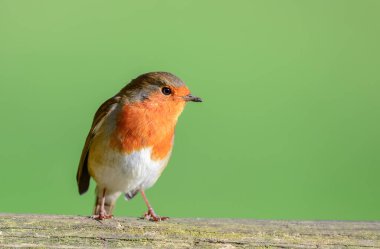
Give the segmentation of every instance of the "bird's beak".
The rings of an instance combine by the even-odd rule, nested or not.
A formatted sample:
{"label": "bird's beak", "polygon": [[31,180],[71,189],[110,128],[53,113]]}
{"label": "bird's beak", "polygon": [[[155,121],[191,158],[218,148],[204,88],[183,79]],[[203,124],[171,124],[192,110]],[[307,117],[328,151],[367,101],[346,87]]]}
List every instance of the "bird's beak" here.
{"label": "bird's beak", "polygon": [[189,94],[185,96],[183,96],[183,99],[187,102],[191,101],[194,102],[203,102],[201,98],[191,95],[193,94]]}

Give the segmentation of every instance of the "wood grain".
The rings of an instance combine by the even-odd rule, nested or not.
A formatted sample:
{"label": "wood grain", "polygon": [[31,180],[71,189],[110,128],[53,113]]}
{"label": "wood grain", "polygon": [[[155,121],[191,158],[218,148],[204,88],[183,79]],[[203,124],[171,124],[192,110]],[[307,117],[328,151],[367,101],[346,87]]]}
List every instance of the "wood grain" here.
{"label": "wood grain", "polygon": [[172,219],[164,222],[156,223],[134,218],[117,218],[100,222],[87,217],[77,216],[45,215],[28,215],[0,214],[0,247],[13,248],[380,248],[380,222],[321,221],[286,221],[264,220],[226,219]]}

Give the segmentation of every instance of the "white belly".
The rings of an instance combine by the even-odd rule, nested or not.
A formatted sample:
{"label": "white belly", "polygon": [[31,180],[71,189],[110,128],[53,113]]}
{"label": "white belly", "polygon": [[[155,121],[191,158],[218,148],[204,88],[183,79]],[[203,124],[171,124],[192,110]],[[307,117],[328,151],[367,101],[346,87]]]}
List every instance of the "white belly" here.
{"label": "white belly", "polygon": [[110,147],[106,138],[105,140],[96,142],[91,147],[88,160],[89,171],[92,176],[100,187],[103,187],[111,191],[128,193],[134,191],[146,189],[150,187],[156,182],[167,163],[170,155],[168,155],[165,159],[156,161],[151,159],[152,148],[145,148],[126,155]]}

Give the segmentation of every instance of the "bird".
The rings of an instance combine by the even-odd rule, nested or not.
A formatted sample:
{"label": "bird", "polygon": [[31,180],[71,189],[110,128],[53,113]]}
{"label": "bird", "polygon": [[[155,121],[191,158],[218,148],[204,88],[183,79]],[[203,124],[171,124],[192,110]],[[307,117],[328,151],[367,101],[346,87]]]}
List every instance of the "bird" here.
{"label": "bird", "polygon": [[112,212],[116,201],[123,193],[126,200],[130,200],[140,192],[148,209],[142,217],[151,221],[161,221],[169,218],[157,215],[147,199],[145,191],[154,185],[167,165],[172,153],[175,129],[177,121],[187,102],[202,102],[202,99],[191,94],[190,90],[182,80],[170,72],[149,72],[139,76],[126,85],[115,95],[104,102],[95,113],[91,127],[84,144],[79,162],[76,178],[80,196],[86,193],[89,187],[91,177],[96,183],[96,200],[92,218],[99,220],[113,218]]}

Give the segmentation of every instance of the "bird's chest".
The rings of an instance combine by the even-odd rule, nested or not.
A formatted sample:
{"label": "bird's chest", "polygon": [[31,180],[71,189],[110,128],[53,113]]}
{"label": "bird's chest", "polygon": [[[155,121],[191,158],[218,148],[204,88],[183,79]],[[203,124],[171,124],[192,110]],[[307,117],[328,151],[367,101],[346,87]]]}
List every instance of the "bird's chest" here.
{"label": "bird's chest", "polygon": [[167,110],[163,111],[159,108],[155,108],[154,104],[145,104],[145,106],[133,105],[125,105],[121,110],[115,123],[115,128],[111,136],[111,146],[120,151],[126,153],[130,153],[141,149],[142,148],[151,148],[151,158],[155,160],[162,160],[169,154],[173,146],[174,132],[176,122],[178,116],[173,115]]}
{"label": "bird's chest", "polygon": [[106,140],[94,143],[91,149],[89,159],[89,167],[90,173],[94,178],[97,183],[115,191],[121,191],[126,193],[138,189],[145,189],[151,187],[156,181],[167,164],[170,155],[162,159],[152,159],[152,147],[146,147],[127,153],[122,152],[112,147]]}
{"label": "bird's chest", "polygon": [[128,192],[138,189],[145,189],[151,187],[156,181],[163,171],[167,164],[171,153],[173,138],[173,131],[155,127],[156,126],[149,126],[149,121],[143,113],[138,113],[139,116],[129,115],[131,119],[125,120],[125,115],[123,116],[121,110],[116,110],[102,125],[97,135],[93,140],[90,149],[88,161],[88,165],[90,174],[98,184],[116,191]]}

